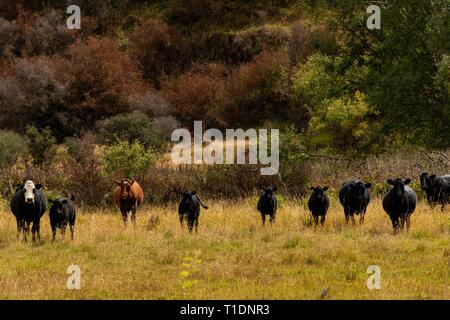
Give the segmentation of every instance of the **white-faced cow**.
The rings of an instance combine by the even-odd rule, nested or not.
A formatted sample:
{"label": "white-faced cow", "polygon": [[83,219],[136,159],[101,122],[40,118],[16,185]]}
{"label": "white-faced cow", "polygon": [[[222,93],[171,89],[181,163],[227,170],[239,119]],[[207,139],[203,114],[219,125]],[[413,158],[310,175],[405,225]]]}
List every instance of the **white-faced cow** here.
{"label": "white-faced cow", "polygon": [[40,239],[40,220],[47,208],[47,200],[41,189],[42,185],[38,184],[35,185],[33,181],[29,180],[23,185],[18,185],[10,204],[11,211],[16,218],[17,224],[17,238],[19,239],[20,232],[23,231],[23,238],[26,243],[27,239],[27,235],[32,223],[32,241],[36,242],[36,234],[39,241]]}
{"label": "white-faced cow", "polygon": [[410,227],[410,218],[416,207],[417,201],[417,196],[414,190],[407,185],[412,181],[409,178],[405,180],[398,178],[394,180],[388,178],[387,183],[393,187],[384,195],[382,203],[383,208],[390,218],[394,229],[394,234],[397,234],[400,228],[403,229],[405,224],[408,231]]}
{"label": "white-faced cow", "polygon": [[359,180],[349,180],[351,181],[344,182],[339,192],[339,200],[344,210],[345,218],[345,222],[348,223],[350,218],[351,218],[353,224],[355,224],[355,220],[354,215],[360,215],[360,224],[364,224],[364,219],[367,208],[370,201],[370,193],[371,183],[365,183]]}
{"label": "white-faced cow", "polygon": [[194,225],[196,233],[198,230],[198,225],[200,213],[200,204],[203,208],[208,209],[208,207],[203,204],[195,190],[191,192],[180,192],[177,194],[182,196],[182,199],[178,207],[178,211],[180,224],[181,228],[183,228],[183,221],[187,219],[187,223],[189,232],[192,232]]}
{"label": "white-faced cow", "polygon": [[318,225],[319,221],[320,216],[320,224],[323,225],[325,221],[326,216],[329,206],[330,202],[326,192],[328,190],[328,186],[322,187],[318,186],[316,187],[310,187],[310,190],[312,190],[312,193],[308,201],[308,207],[314,220],[315,225]]}
{"label": "white-faced cow", "polygon": [[257,205],[257,209],[260,213],[263,225],[265,225],[266,215],[269,215],[271,224],[275,222],[277,207],[278,209],[278,204],[277,199],[274,193],[277,189],[276,185],[275,187],[262,188],[259,199]]}

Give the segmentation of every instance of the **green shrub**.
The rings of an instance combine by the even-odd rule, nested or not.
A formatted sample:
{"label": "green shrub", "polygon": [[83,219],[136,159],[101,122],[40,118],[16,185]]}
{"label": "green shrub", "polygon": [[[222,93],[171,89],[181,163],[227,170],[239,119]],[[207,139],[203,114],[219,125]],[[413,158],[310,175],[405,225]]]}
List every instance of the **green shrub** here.
{"label": "green shrub", "polygon": [[122,114],[97,122],[96,125],[98,132],[97,136],[100,143],[110,145],[114,144],[119,140],[129,141],[127,142],[131,144],[135,142],[142,143],[146,148],[150,147],[158,147],[160,144],[158,137],[153,129],[152,121],[146,114],[135,112],[134,113]]}
{"label": "green shrub", "polygon": [[119,142],[107,148],[105,154],[105,167],[106,173],[116,178],[121,177],[134,178],[143,177],[147,174],[155,159],[155,155],[152,149],[146,149],[142,144],[135,142],[131,144],[127,141],[119,141]]}
{"label": "green shrub", "polygon": [[18,134],[11,131],[0,130],[0,167],[5,168],[13,165],[16,161],[19,154],[27,154],[27,145],[25,139]]}
{"label": "green shrub", "polygon": [[33,126],[28,126],[26,130],[26,134],[28,139],[28,146],[29,150],[35,164],[42,164],[46,160],[51,159],[54,155],[56,150],[55,149],[56,139],[53,135],[49,127],[47,127],[44,129],[40,130]]}

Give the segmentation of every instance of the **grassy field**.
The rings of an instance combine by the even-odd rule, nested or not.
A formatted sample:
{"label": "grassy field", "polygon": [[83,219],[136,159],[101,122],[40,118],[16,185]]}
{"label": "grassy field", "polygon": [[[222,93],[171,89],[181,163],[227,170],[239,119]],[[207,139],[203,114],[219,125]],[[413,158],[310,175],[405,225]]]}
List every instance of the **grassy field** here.
{"label": "grassy field", "polygon": [[[263,228],[255,208],[256,198],[237,203],[204,201],[210,205],[210,210],[202,210],[198,234],[190,235],[179,227],[175,204],[164,207],[145,206],[138,214],[138,227],[124,229],[118,210],[87,212],[79,211],[74,242],[68,239],[52,244],[47,212],[43,218],[41,230],[42,243],[38,245],[17,243],[15,221],[11,213],[4,208],[0,213],[0,299],[320,299],[322,292],[326,292],[323,299],[450,299],[450,218],[448,209],[444,214],[421,203],[413,214],[411,232],[393,236],[389,217],[382,211],[380,200],[375,200],[369,205],[365,226],[344,226],[342,209],[333,201],[325,226],[314,229],[308,226],[308,215],[303,202],[283,201],[274,226]],[[81,268],[81,290],[67,290],[67,267],[73,263]],[[381,290],[369,290],[365,284],[369,276],[366,272],[368,265],[378,265],[381,269]]]}

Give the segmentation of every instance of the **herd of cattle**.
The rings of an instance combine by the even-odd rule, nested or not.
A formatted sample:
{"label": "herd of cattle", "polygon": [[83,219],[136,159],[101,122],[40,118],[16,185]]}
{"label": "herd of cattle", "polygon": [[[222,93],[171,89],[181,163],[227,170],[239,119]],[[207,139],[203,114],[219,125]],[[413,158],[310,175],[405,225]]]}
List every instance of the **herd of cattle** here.
{"label": "herd of cattle", "polygon": [[[18,184],[10,205],[17,222],[17,238],[22,231],[25,243],[31,226],[33,243],[38,237],[40,241],[40,221],[47,209],[48,202],[52,203],[49,213],[53,242],[58,228],[64,238],[66,228],[69,224],[72,241],[74,237],[76,214],[75,198],[73,194],[66,198],[47,200],[41,185],[29,180],[22,184]],[[417,196],[414,190],[408,186],[412,179],[394,179],[386,180],[391,187],[383,197],[382,205],[391,220],[395,234],[406,225],[409,230],[411,215],[414,211],[417,203]],[[346,224],[351,219],[355,224],[355,215],[360,215],[360,223],[364,224],[364,216],[371,197],[370,193],[371,183],[365,183],[359,180],[352,180],[343,183],[339,193],[339,200],[343,208]],[[116,182],[117,186],[114,191],[114,202],[120,209],[125,226],[129,216],[135,226],[136,221],[136,211],[143,201],[144,193],[138,182],[134,180],[123,179]],[[430,205],[441,204],[443,209],[446,203],[450,203],[450,175],[439,176],[422,173],[420,177],[421,188],[425,193]],[[186,220],[189,232],[197,231],[200,212],[200,206],[207,209],[196,192],[177,192],[181,199],[178,207],[179,221],[183,229],[183,221]],[[324,224],[330,202],[327,192],[328,187],[310,187],[312,191],[308,201],[308,206],[315,225]],[[277,187],[268,187],[262,189],[257,205],[257,209],[261,215],[263,226],[268,214],[271,223],[274,223],[278,206],[278,202],[275,194]]]}

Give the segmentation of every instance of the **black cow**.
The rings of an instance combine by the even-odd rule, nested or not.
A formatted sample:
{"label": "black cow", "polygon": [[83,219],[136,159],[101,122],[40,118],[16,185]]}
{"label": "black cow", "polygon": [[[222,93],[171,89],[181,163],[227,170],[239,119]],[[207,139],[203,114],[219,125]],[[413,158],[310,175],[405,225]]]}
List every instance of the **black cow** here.
{"label": "black cow", "polygon": [[339,200],[344,209],[345,219],[346,223],[348,223],[350,217],[354,225],[355,221],[354,215],[360,215],[360,224],[363,224],[366,210],[371,198],[370,193],[371,183],[365,183],[359,180],[349,180],[351,181],[344,182],[339,192]]}
{"label": "black cow", "polygon": [[183,220],[185,219],[187,220],[188,228],[189,232],[191,232],[195,224],[195,231],[198,232],[198,223],[200,212],[200,204],[203,208],[208,209],[208,207],[203,204],[195,190],[191,192],[179,192],[178,194],[182,196],[182,199],[179,205],[178,210],[179,217],[181,228],[183,228]]}
{"label": "black cow", "polygon": [[40,240],[40,220],[47,208],[47,200],[41,189],[42,185],[38,184],[35,185],[31,180],[27,180],[24,185],[17,185],[15,194],[12,199],[10,205],[11,210],[17,221],[17,238],[19,239],[20,232],[23,231],[23,238],[26,243],[27,239],[27,235],[29,231],[30,225],[32,222],[32,241],[35,242],[37,233],[38,240]]}
{"label": "black cow", "polygon": [[318,225],[319,221],[319,215],[320,217],[320,222],[322,226],[325,221],[326,216],[329,206],[329,198],[325,192],[328,190],[328,186],[322,187],[318,186],[316,187],[310,187],[310,190],[314,190],[313,191],[308,201],[308,207],[314,220],[315,225]]}
{"label": "black cow", "polygon": [[270,224],[275,222],[276,213],[278,205],[277,203],[277,199],[273,193],[278,190],[276,186],[272,187],[263,188],[260,195],[257,205],[257,209],[261,215],[263,225],[265,225],[266,214],[270,216]]}
{"label": "black cow", "polygon": [[399,229],[400,228],[404,229],[405,221],[407,230],[409,230],[410,224],[410,218],[416,207],[417,201],[417,196],[414,190],[407,185],[412,181],[409,179],[403,180],[398,178],[394,180],[388,179],[387,183],[393,186],[384,196],[382,203],[384,209],[391,219],[394,230],[394,234],[398,233]]}
{"label": "black cow", "polygon": [[67,225],[69,225],[71,234],[71,240],[75,239],[74,238],[74,232],[76,216],[76,208],[74,203],[75,199],[73,194],[68,198],[63,198],[55,200],[49,200],[52,205],[49,212],[50,222],[51,227],[52,231],[52,241],[55,241],[56,233],[58,227],[61,231],[61,234],[64,239],[65,232]]}
{"label": "black cow", "polygon": [[435,174],[429,175],[425,172],[420,174],[420,178],[421,186],[422,190],[426,193],[427,199],[430,205],[433,206],[438,203],[442,205],[441,210],[444,210],[445,204],[450,202],[450,175],[436,176]]}

